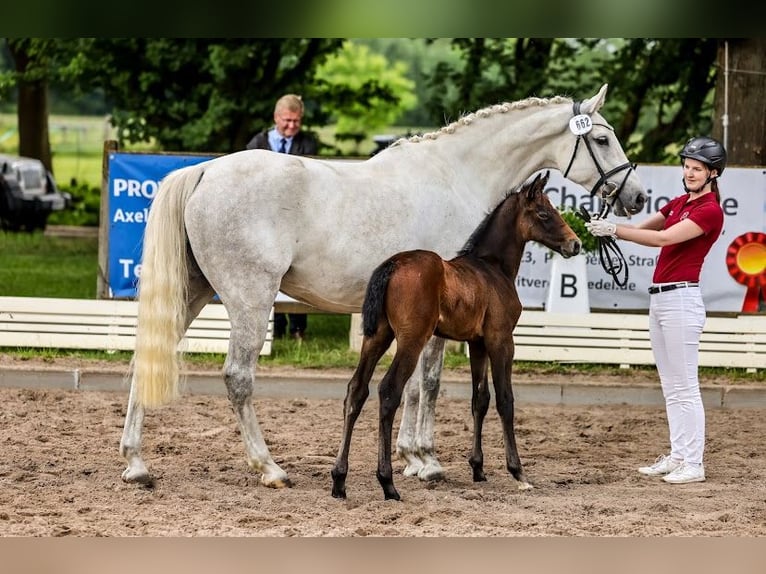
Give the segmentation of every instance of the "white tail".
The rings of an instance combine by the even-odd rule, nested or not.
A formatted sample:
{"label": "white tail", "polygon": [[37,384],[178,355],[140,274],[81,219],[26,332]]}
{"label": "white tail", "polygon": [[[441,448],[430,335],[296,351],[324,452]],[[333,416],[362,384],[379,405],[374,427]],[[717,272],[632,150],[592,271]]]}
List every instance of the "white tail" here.
{"label": "white tail", "polygon": [[153,200],[145,230],[141,274],[139,279],[138,314],[133,372],[133,382],[136,386],[137,402],[147,407],[156,407],[172,401],[178,396],[179,366],[178,344],[184,334],[187,318],[187,295],[188,281],[184,208],[204,172],[200,164],[176,170],[164,178]]}

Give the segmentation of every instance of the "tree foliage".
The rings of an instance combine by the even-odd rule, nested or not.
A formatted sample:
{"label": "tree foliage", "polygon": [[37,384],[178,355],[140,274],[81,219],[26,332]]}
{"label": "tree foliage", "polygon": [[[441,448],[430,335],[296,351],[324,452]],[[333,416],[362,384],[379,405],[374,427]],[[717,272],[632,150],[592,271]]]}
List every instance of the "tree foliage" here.
{"label": "tree foliage", "polygon": [[255,132],[271,125],[274,101],[285,92],[300,93],[306,103],[305,125],[310,131],[337,121],[341,133],[358,139],[397,117],[427,119],[431,126],[440,126],[468,112],[502,101],[561,94],[584,99],[608,82],[610,91],[603,111],[634,162],[676,162],[678,149],[691,135],[708,134],[721,138],[725,93],[729,94],[729,145],[731,162],[763,164],[766,139],[763,116],[766,105],[764,39],[731,39],[730,90],[724,90],[722,47],[725,39],[678,38],[539,38],[369,39],[345,45],[343,39],[79,38],[58,39],[18,38],[4,40],[5,51],[0,61],[0,96],[8,98],[16,90],[21,153],[40,158],[50,167],[47,119],[50,86],[82,97],[100,89],[113,111],[113,120],[124,143],[155,141],[162,150],[229,152],[241,149]]}
{"label": "tree foliage", "polygon": [[427,104],[434,120],[444,117],[451,118],[492,103],[521,99],[532,95],[545,96],[563,94],[578,98],[590,97],[604,83],[609,84],[609,95],[603,112],[613,125],[629,156],[635,161],[676,161],[679,146],[694,134],[709,134],[712,130],[712,94],[717,72],[715,63],[718,41],[714,39],[657,39],[645,38],[627,39],[557,39],[519,38],[505,39],[462,38],[453,40],[454,47],[463,55],[458,66],[439,65],[429,79],[433,93]]}
{"label": "tree foliage", "polygon": [[331,56],[318,68],[316,77],[326,96],[321,100],[333,102],[334,113],[330,119],[336,124],[336,139],[349,139],[358,144],[376,130],[395,124],[404,111],[415,106],[414,82],[406,77],[407,66],[402,62],[390,63],[383,55],[371,53],[368,46],[347,41],[339,52]]}
{"label": "tree foliage", "polygon": [[255,132],[271,124],[274,104],[281,95],[291,92],[301,94],[307,102],[305,123],[321,125],[325,118],[322,108],[311,103],[315,91],[314,78],[316,67],[341,46],[340,39],[193,39],[162,38],[158,39],[92,39],[84,52],[89,57],[81,78],[85,85],[101,87],[114,105],[113,122],[125,142],[155,141],[165,150],[230,152],[242,149]]}

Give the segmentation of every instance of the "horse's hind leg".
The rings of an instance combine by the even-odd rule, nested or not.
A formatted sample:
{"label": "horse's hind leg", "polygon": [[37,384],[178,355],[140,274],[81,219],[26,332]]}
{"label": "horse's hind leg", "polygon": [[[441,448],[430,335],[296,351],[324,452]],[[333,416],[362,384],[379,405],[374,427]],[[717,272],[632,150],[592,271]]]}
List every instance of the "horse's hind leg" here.
{"label": "horse's hind leg", "polygon": [[444,471],[435,454],[434,441],[434,431],[435,411],[440,385],[440,379],[443,363],[445,339],[438,337],[432,337],[423,350],[419,361],[412,376],[405,387],[403,411],[397,441],[397,453],[404,461],[406,465],[404,472],[405,476],[417,476],[422,480],[438,480],[444,478]]}
{"label": "horse's hind leg", "polygon": [[348,385],[344,405],[343,416],[344,420],[341,442],[335,465],[331,472],[333,482],[332,497],[346,499],[345,483],[348,472],[348,458],[353,427],[369,395],[369,383],[373,375],[376,365],[393,340],[393,332],[387,327],[385,332],[381,331],[371,338],[364,337],[359,363]]}
{"label": "horse's hind leg", "polygon": [[260,481],[264,486],[275,488],[280,488],[293,486],[287,474],[272,458],[269,451],[260,428],[252,401],[253,387],[258,356],[265,340],[271,306],[270,304],[259,309],[251,307],[248,312],[240,312],[235,315],[229,307],[230,319],[232,323],[229,348],[224,367],[224,378],[229,398],[237,418],[245,448],[248,466],[261,473]]}
{"label": "horse's hind leg", "polygon": [[128,467],[122,472],[122,480],[126,482],[133,482],[143,484],[152,484],[152,479],[141,455],[142,430],[145,411],[142,405],[138,404],[135,397],[136,387],[135,379],[131,384],[125,421],[120,446],[120,453],[127,461]]}
{"label": "horse's hind leg", "polygon": [[487,376],[487,354],[483,344],[473,343],[470,347],[470,358],[472,378],[472,397],[471,408],[474,424],[473,447],[469,462],[472,469],[474,482],[486,481],[483,466],[482,434],[484,420],[489,407],[490,399]]}
{"label": "horse's hind leg", "polygon": [[[123,432],[120,444],[120,453],[127,461],[127,467],[122,474],[122,481],[144,484],[152,484],[152,478],[141,456],[142,433],[145,410],[136,400],[136,382],[134,373],[131,385]],[[211,298],[214,293],[205,279],[199,276],[190,279],[187,296],[189,300],[186,321],[187,328]]]}

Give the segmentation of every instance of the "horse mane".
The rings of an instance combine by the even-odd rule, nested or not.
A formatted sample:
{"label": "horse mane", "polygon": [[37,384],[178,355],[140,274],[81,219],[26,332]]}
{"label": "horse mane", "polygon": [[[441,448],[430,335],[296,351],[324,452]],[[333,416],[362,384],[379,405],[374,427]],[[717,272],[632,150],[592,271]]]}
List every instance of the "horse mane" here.
{"label": "horse mane", "polygon": [[482,221],[472,233],[462,248],[458,251],[457,256],[464,256],[472,254],[477,244],[483,237],[485,232],[505,201],[512,195],[518,195],[524,187],[528,187],[532,184],[528,182],[516,188],[509,191],[493,209],[487,213]]}
{"label": "horse mane", "polygon": [[405,142],[417,143],[423,141],[436,139],[442,135],[454,133],[459,127],[471,125],[477,118],[486,118],[499,113],[506,113],[512,110],[520,110],[536,106],[541,107],[551,104],[572,103],[572,99],[564,96],[555,96],[551,98],[529,97],[525,99],[514,102],[497,104],[488,106],[462,116],[461,118],[435,131],[426,133],[421,135],[413,135],[409,137],[404,137],[397,140],[388,147],[393,147],[399,145]]}

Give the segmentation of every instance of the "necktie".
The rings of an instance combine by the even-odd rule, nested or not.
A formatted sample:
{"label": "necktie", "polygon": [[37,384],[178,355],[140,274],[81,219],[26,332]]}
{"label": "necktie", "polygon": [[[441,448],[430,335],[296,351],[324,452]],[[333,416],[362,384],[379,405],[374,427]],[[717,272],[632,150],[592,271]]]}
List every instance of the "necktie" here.
{"label": "necktie", "polygon": [[286,143],[288,141],[284,138],[283,137],[280,141],[280,146],[278,152],[281,153],[286,153]]}

